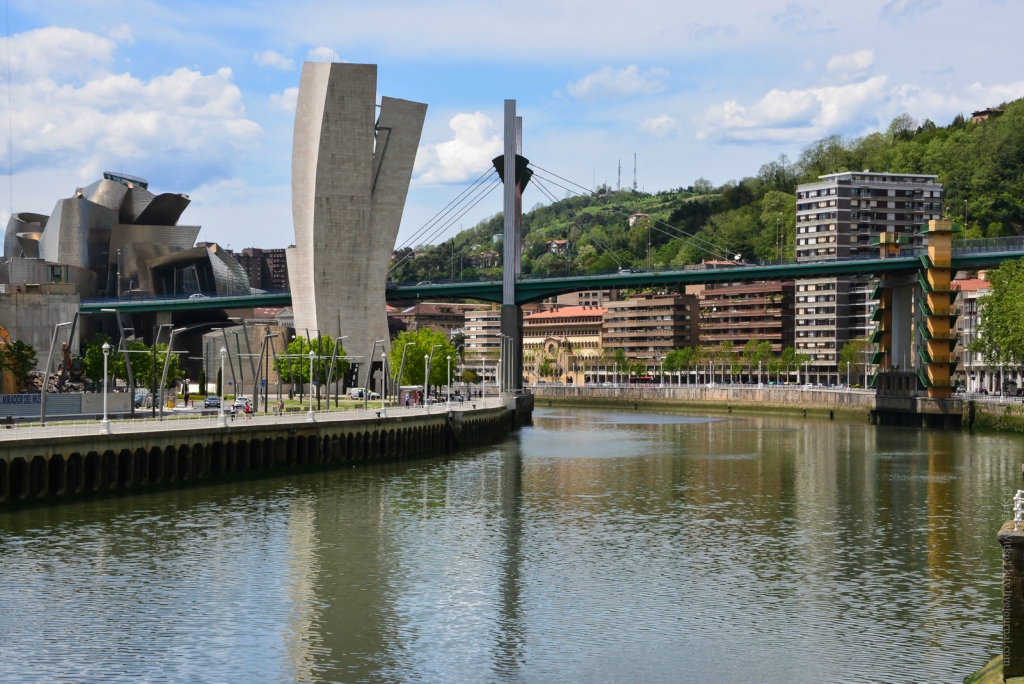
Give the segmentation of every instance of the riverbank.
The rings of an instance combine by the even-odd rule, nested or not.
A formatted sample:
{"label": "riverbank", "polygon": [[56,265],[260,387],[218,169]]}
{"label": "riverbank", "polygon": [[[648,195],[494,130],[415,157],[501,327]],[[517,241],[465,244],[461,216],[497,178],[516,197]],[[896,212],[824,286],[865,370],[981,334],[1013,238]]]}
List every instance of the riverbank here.
{"label": "riverbank", "polygon": [[531,389],[539,406],[589,406],[624,407],[640,409],[691,408],[712,411],[761,413],[767,412],[826,417],[842,414],[849,419],[861,419],[867,422],[869,413],[876,408],[874,392],[799,388],[715,387],[698,386],[688,387],[574,387],[537,385]]}
{"label": "riverbank", "polygon": [[495,440],[530,420],[533,404],[530,395],[443,406],[262,416],[232,421],[216,416],[176,421],[111,421],[109,425],[56,425],[0,430],[0,507],[40,502],[57,502],[85,496],[260,474],[279,474],[293,468],[444,454],[465,446]]}

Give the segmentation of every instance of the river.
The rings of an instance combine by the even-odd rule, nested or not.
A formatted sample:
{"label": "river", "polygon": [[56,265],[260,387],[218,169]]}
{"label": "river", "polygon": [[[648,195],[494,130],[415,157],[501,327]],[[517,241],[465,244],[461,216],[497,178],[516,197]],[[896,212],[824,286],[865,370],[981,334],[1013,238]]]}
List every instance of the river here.
{"label": "river", "polygon": [[977,435],[774,416],[718,416],[549,408],[536,411],[533,425],[501,443],[442,459],[353,467],[0,513],[0,681],[20,682],[563,681],[690,682],[960,681],[1000,650],[1000,555],[995,536],[1019,483],[1024,437]]}

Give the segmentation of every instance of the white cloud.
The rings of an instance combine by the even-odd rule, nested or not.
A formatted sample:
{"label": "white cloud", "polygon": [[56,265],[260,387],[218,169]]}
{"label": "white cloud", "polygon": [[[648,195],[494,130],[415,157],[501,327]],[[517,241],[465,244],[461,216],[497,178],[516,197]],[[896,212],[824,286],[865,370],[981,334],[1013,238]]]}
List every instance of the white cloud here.
{"label": "white cloud", "polygon": [[889,97],[886,76],[876,76],[863,81],[844,85],[785,91],[775,88],[753,105],[745,106],[735,101],[723,102],[706,109],[700,118],[699,140],[716,137],[737,142],[767,141],[788,142],[809,140],[828,133],[863,126]]}
{"label": "white cloud", "polygon": [[336,60],[336,53],[332,48],[321,46],[309,50],[307,56],[308,61],[319,62],[331,62]]}
{"label": "white cloud", "polygon": [[674,135],[676,131],[676,120],[668,115],[663,115],[656,118],[651,118],[647,119],[639,126],[639,130],[659,138]]}
{"label": "white cloud", "polygon": [[929,10],[939,6],[942,0],[892,0],[884,5],[880,13],[881,18],[896,24],[905,18],[912,18],[920,15]]}
{"label": "white cloud", "polygon": [[421,146],[418,151],[414,172],[416,184],[423,185],[461,182],[475,177],[487,169],[492,159],[502,153],[502,141],[495,123],[480,111],[473,113],[461,113],[450,118],[449,127],[453,133],[452,139],[436,144]]}
{"label": "white cloud", "polygon": [[[75,169],[83,180],[92,180],[105,166],[118,164],[142,172],[141,167],[160,167],[168,183],[192,183],[229,174],[236,160],[260,137],[261,127],[246,117],[240,90],[232,81],[232,71],[225,67],[210,75],[186,68],[146,80],[107,69],[117,46],[111,39],[80,31],[50,27],[19,34],[11,38],[14,162],[16,172],[58,167]],[[0,159],[8,156],[6,135],[0,143]]]}
{"label": "white cloud", "polygon": [[285,111],[294,112],[296,108],[298,92],[298,87],[291,87],[286,89],[281,93],[274,93],[269,96],[269,100],[272,107]]}
{"label": "white cloud", "polygon": [[256,64],[287,71],[294,67],[294,60],[270,49],[265,51],[254,53],[253,59]]}
{"label": "white cloud", "polygon": [[630,65],[622,69],[616,69],[606,66],[584,76],[578,80],[567,84],[566,89],[569,94],[578,100],[591,100],[610,99],[661,92],[665,89],[664,81],[669,75],[667,70],[660,68],[653,68],[641,73],[637,65]]}
{"label": "white cloud", "polygon": [[875,62],[875,51],[872,49],[863,49],[847,54],[841,54],[833,56],[828,62],[826,66],[827,71],[831,74],[839,76],[850,77],[861,75],[873,66]]}
{"label": "white cloud", "polygon": [[134,37],[131,29],[128,24],[120,24],[111,29],[108,33],[108,37],[110,38],[120,45],[134,45]]}

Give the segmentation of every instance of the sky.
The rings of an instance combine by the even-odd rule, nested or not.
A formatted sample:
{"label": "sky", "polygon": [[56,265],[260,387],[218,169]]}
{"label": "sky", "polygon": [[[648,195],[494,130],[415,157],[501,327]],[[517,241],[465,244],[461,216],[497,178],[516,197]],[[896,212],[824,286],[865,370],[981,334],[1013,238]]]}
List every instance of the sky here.
{"label": "sky", "polygon": [[[17,210],[50,214],[55,202],[112,170],[147,178],[155,192],[184,192],[193,199],[181,222],[203,227],[199,238],[236,249],[285,247],[293,242],[290,190],[290,161],[295,98],[303,61],[378,63],[378,93],[428,103],[427,116],[399,239],[400,245],[483,172],[500,152],[503,99],[515,99],[523,121],[524,155],[537,165],[589,188],[595,183],[615,186],[620,161],[623,188],[632,184],[635,154],[637,185],[646,192],[688,186],[701,176],[717,184],[751,175],[783,153],[795,159],[806,144],[825,135],[857,136],[883,128],[900,112],[945,125],[956,115],[1024,96],[1018,33],[1024,22],[1024,0],[884,0],[837,3],[755,1],[686,2],[522,1],[509,5],[468,0],[413,0],[252,2],[77,0],[73,2],[6,0],[4,50],[0,51],[0,170],[0,220]],[[495,191],[438,240],[500,211],[501,195]],[[535,188],[526,189],[525,208],[547,201]]]}

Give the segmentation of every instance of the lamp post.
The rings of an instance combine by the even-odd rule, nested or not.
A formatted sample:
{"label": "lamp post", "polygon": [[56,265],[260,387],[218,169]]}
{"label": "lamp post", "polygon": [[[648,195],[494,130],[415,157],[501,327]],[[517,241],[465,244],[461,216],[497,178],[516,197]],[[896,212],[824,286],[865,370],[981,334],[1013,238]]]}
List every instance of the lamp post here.
{"label": "lamp post", "polygon": [[447,403],[450,407],[451,399],[451,355],[448,355],[447,360]]}
{"label": "lamp post", "polygon": [[[434,353],[435,349],[444,346],[440,344],[436,344],[431,347],[427,368],[427,382],[429,382],[430,370],[432,366],[432,360]],[[425,383],[425,391],[427,390],[427,386]]]}
{"label": "lamp post", "polygon": [[220,350],[221,367],[220,378],[221,376],[220,401],[218,402],[219,408],[219,413],[218,413],[220,422],[223,427],[227,426],[226,416],[224,412],[224,406],[226,393],[225,392],[225,375],[224,377],[225,362],[227,351],[226,347],[222,346]]}
{"label": "lamp post", "polygon": [[381,407],[382,411],[386,417],[386,409],[385,402],[387,394],[387,379],[389,375],[389,371],[390,367],[388,362],[387,349],[382,346],[382,376]]}
{"label": "lamp post", "polygon": [[109,353],[111,348],[108,342],[104,342],[102,347],[104,363],[103,372],[103,417],[100,426],[100,434],[110,434],[110,425],[107,412],[108,406],[107,388],[108,378],[108,363]]}
{"label": "lamp post", "polygon": [[315,415],[313,407],[313,396],[312,385],[314,377],[314,362],[316,355],[315,351],[311,348],[308,355],[310,363],[310,383],[311,381],[309,396],[309,409],[307,415],[307,421],[312,422],[315,420]]}
{"label": "lamp post", "polygon": [[429,414],[429,405],[427,401],[427,391],[429,380],[429,355],[425,354],[424,357],[425,370],[424,373],[424,386],[423,403]]}
{"label": "lamp post", "polygon": [[404,372],[404,367],[406,355],[408,347],[413,345],[413,342],[407,342],[403,347],[402,355],[400,365],[399,373],[397,378],[396,387],[397,391],[396,396],[396,401],[400,400],[401,384]]}
{"label": "lamp post", "polygon": [[758,386],[760,389],[763,385],[762,380],[762,361],[760,358],[758,361]]}
{"label": "lamp post", "polygon": [[805,360],[805,375],[804,377],[805,381],[804,385],[806,390],[807,383],[808,385],[809,383],[809,362]]}

